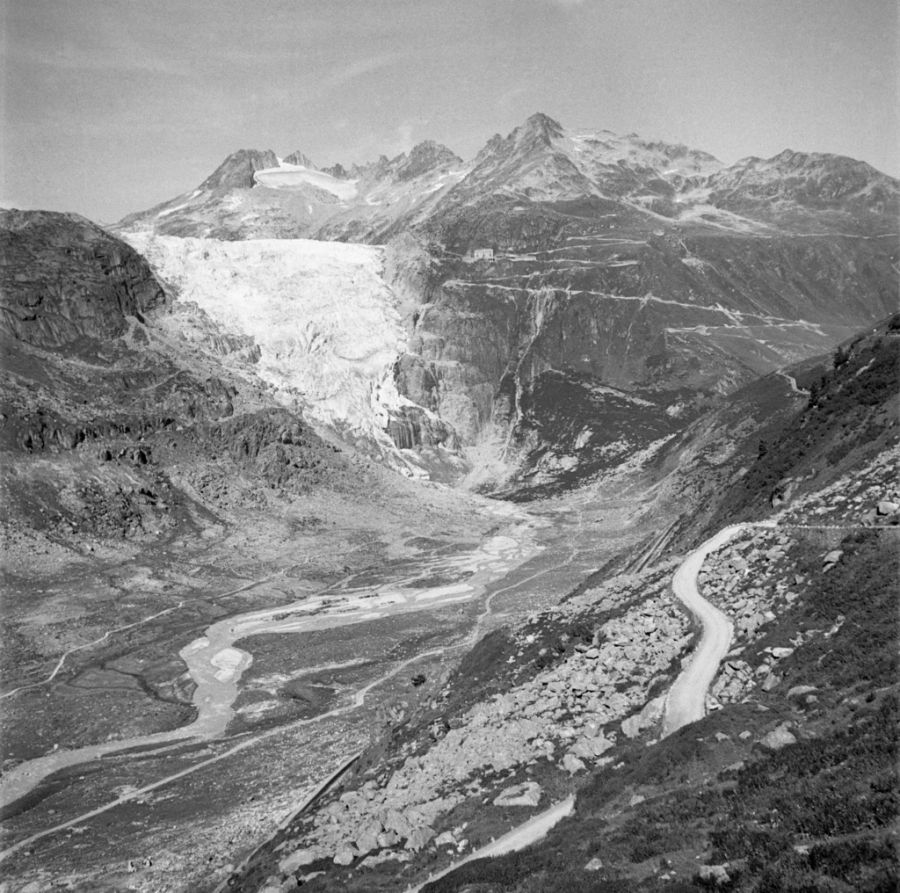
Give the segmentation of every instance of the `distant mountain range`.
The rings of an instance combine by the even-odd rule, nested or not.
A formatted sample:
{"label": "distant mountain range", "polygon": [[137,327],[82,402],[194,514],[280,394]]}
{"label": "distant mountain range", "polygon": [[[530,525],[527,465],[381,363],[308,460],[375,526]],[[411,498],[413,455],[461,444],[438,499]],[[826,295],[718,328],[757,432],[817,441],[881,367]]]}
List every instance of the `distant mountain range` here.
{"label": "distant mountain range", "polygon": [[[748,158],[728,167],[699,149],[602,131],[569,131],[544,114],[535,114],[505,137],[495,136],[468,162],[434,142],[421,143],[408,153],[352,168],[315,166],[301,151],[280,159],[272,151],[242,150],[228,157],[197,189],[121,221],[116,230],[172,273],[175,244],[165,246],[165,236],[237,240],[305,238],[385,244],[385,276],[401,307],[407,338],[394,363],[395,385],[406,400],[453,429],[465,449],[480,448],[478,463],[499,462],[502,468],[518,467],[510,486],[551,487],[614,464],[693,418],[704,406],[760,375],[822,351],[896,309],[900,183],[863,162],[835,155],[783,152],[770,159]],[[405,448],[422,445],[422,431],[405,425],[394,440]]]}
{"label": "distant mountain range", "polygon": [[197,189],[122,220],[118,227],[127,230],[148,228],[161,234],[232,239],[301,237],[379,241],[458,208],[477,205],[489,197],[536,202],[565,202],[589,199],[606,212],[632,219],[638,213],[649,225],[655,216],[665,222],[744,232],[765,232],[775,226],[793,231],[833,232],[844,228],[875,233],[893,228],[899,209],[897,181],[860,162],[842,156],[785,151],[770,159],[746,158],[727,168],[710,154],[681,145],[645,140],[634,134],[621,137],[607,131],[571,132],[544,114],[535,114],[505,138],[496,135],[467,163],[448,148],[428,140],[417,145],[408,153],[362,165],[318,167],[300,150],[280,159],[272,150],[242,149],[229,156]]}

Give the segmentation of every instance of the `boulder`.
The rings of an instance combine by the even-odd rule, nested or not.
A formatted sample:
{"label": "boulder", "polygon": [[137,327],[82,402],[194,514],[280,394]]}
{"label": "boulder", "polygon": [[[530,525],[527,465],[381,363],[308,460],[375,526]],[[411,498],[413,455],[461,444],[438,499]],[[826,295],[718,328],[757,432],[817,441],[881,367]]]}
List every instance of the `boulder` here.
{"label": "boulder", "polygon": [[503,790],[493,801],[494,805],[503,807],[512,806],[518,806],[533,807],[538,805],[542,793],[540,785],[535,782],[524,782],[524,783],[512,786]]}
{"label": "boulder", "polygon": [[419,827],[414,829],[407,839],[404,845],[405,849],[417,852],[423,848],[434,836],[434,832],[432,828],[428,827]]}
{"label": "boulder", "polygon": [[395,831],[384,831],[377,836],[377,841],[378,847],[383,849],[392,847],[399,843],[400,838]]}
{"label": "boulder", "polygon": [[562,761],[562,768],[572,775],[576,774],[586,768],[584,762],[572,753],[566,753]]}
{"label": "boulder", "polygon": [[730,883],[730,877],[727,870],[728,866],[727,863],[719,865],[704,865],[699,867],[698,875],[700,879],[708,884],[712,884],[715,886],[722,886]]}
{"label": "boulder", "polygon": [[665,695],[660,695],[647,703],[639,713],[625,719],[622,723],[621,728],[624,735],[629,738],[635,738],[642,730],[651,726],[661,718],[665,707]]}
{"label": "boulder", "polygon": [[795,649],[790,647],[773,647],[766,649],[772,656],[779,660],[787,657],[793,654]]}
{"label": "boulder", "polygon": [[590,739],[582,737],[576,740],[570,752],[579,758],[590,760],[594,757],[594,752],[591,744]]}
{"label": "boulder", "polygon": [[772,751],[777,751],[792,744],[796,743],[797,739],[790,731],[786,723],[783,723],[777,727],[766,735],[758,742],[764,749]]}
{"label": "boulder", "polygon": [[353,847],[349,846],[345,846],[338,849],[333,858],[333,862],[338,865],[345,866],[352,864],[355,859],[357,854]]}
{"label": "boulder", "polygon": [[456,847],[457,843],[456,839],[451,831],[445,831],[435,838],[434,842],[437,847],[447,846]]}
{"label": "boulder", "polygon": [[279,871],[284,874],[291,874],[299,868],[310,864],[314,862],[322,856],[321,852],[316,848],[303,848],[295,851],[283,859],[278,863]]}
{"label": "boulder", "polygon": [[383,825],[386,831],[395,833],[401,838],[406,838],[410,836],[413,830],[412,826],[406,818],[397,809],[389,809],[383,820]]}
{"label": "boulder", "polygon": [[360,854],[366,854],[378,848],[378,834],[381,832],[375,832],[370,829],[359,834],[355,840],[355,845]]}
{"label": "boulder", "polygon": [[900,511],[900,505],[899,503],[887,500],[881,500],[877,506],[877,514],[880,516],[886,516],[894,514]]}

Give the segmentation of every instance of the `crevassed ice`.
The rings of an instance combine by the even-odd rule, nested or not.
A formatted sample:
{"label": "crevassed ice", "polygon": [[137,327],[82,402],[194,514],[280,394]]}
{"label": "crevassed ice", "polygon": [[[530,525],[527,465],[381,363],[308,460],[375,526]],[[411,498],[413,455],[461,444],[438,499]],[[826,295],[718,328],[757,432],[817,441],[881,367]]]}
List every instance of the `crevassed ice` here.
{"label": "crevassed ice", "polygon": [[397,392],[393,377],[393,363],[407,344],[396,298],[381,277],[382,250],[375,246],[297,239],[270,239],[227,241],[137,233],[124,236],[137,250],[145,255],[157,274],[175,287],[181,300],[194,301],[227,331],[252,336],[262,352],[257,374],[274,386],[285,404],[300,396],[307,417],[348,434],[373,439],[389,450],[393,447],[385,432],[389,411],[411,403]]}

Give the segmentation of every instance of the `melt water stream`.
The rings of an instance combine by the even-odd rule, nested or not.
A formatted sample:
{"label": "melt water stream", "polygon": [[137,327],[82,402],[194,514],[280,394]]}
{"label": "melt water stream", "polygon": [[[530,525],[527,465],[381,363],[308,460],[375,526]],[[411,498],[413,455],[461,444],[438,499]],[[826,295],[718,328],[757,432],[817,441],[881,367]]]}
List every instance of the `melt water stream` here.
{"label": "melt water stream", "polygon": [[[69,767],[89,763],[100,758],[136,748],[145,757],[159,744],[160,748],[223,737],[234,714],[233,705],[238,695],[240,678],[252,662],[252,655],[233,643],[261,634],[298,633],[372,621],[394,614],[405,613],[470,600],[484,594],[486,588],[539,549],[532,534],[542,521],[531,518],[516,523],[503,535],[495,535],[470,553],[428,559],[417,576],[356,589],[332,589],[282,606],[248,612],[218,621],[179,652],[196,686],[191,702],[198,712],[193,722],[177,729],[54,752],[23,763],[4,774],[0,782],[0,808],[9,806],[27,795],[52,774]],[[416,580],[424,581],[437,575],[464,580],[439,586],[416,586]],[[366,691],[381,680],[366,685]]]}

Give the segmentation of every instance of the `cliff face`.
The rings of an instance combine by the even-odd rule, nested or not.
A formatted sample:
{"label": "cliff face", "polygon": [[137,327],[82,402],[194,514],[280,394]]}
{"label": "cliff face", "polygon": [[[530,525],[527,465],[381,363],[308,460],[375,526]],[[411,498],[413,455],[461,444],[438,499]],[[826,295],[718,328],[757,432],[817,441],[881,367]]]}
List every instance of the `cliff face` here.
{"label": "cliff face", "polygon": [[139,318],[149,310],[162,306],[165,298],[146,261],[128,245],[114,238],[92,223],[76,215],[47,212],[14,211],[0,211],[0,254],[4,258],[0,270],[0,329],[15,338],[33,345],[50,349],[63,347],[84,338],[104,339],[121,335],[128,326],[127,317]]}
{"label": "cliff face", "polygon": [[254,176],[255,172],[262,169],[274,167],[278,164],[278,159],[271,150],[264,151],[243,149],[232,154],[198,187],[203,190],[250,189],[254,184]]}
{"label": "cliff face", "polygon": [[[451,214],[431,240],[445,246],[426,263],[405,272],[424,297],[412,317],[412,333],[398,379],[400,390],[452,423],[463,439],[474,444],[490,426],[512,427],[511,445],[528,454],[535,427],[549,432],[561,388],[579,405],[581,387],[612,387],[651,402],[673,422],[690,420],[701,407],[765,373],[823,350],[892,309],[896,249],[893,238],[723,233],[697,226],[647,232],[617,215],[615,229],[606,220],[576,215],[569,209],[487,203]],[[590,412],[582,418],[583,436],[618,423],[605,412]],[[459,257],[475,245],[496,245],[493,261],[467,261]],[[563,375],[551,401],[544,398],[538,382],[551,372]]]}

